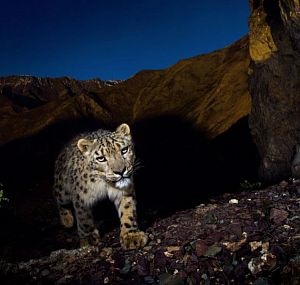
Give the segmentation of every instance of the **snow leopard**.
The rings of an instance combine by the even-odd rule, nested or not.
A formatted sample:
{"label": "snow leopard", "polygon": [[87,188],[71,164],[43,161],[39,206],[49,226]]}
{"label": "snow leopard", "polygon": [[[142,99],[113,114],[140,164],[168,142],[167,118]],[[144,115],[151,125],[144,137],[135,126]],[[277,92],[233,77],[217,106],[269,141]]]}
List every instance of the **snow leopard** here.
{"label": "snow leopard", "polygon": [[[78,135],[67,144],[59,155],[55,163],[54,186],[54,196],[56,200],[59,212],[61,222],[65,227],[70,228],[77,222],[77,229],[81,246],[90,245],[97,245],[100,241],[99,230],[96,228],[93,217],[92,208],[97,202],[107,198],[113,202],[117,210],[120,221],[120,240],[121,246],[125,249],[131,249],[143,247],[147,242],[148,238],[145,232],[139,230],[137,225],[136,202],[133,178],[136,158],[130,127],[125,123],[118,126],[115,131],[111,131],[100,129],[96,131]],[[74,207],[68,207],[71,203]]]}

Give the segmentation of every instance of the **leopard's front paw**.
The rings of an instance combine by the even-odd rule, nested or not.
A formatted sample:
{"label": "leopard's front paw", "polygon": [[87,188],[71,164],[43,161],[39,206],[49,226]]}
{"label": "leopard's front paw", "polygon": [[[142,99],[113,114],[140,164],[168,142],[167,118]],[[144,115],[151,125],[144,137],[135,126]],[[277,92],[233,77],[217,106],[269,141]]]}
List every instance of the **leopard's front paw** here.
{"label": "leopard's front paw", "polygon": [[120,237],[120,241],[121,245],[124,249],[131,249],[140,248],[145,246],[148,240],[148,236],[142,231],[137,231],[139,230],[135,231],[121,231]]}

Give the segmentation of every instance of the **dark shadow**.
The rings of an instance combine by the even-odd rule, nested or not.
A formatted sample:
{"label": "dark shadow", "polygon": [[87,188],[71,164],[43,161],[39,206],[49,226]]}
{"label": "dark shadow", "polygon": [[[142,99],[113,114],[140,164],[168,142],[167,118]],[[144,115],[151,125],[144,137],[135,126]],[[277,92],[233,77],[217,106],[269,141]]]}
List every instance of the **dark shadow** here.
{"label": "dark shadow", "polygon": [[257,148],[253,141],[248,124],[248,117],[246,117],[241,119],[227,131],[219,136],[211,142],[209,147],[212,154],[213,165],[211,170],[215,173],[215,178],[218,182],[217,183],[221,188],[221,193],[228,192],[234,192],[240,190],[240,183],[246,180],[250,182],[258,182],[258,168],[260,163],[260,159]]}
{"label": "dark shadow", "polygon": [[148,208],[154,209],[160,212],[168,213],[197,204],[204,197],[212,194],[210,189],[206,189],[210,176],[209,167],[209,145],[207,140],[188,123],[176,117],[168,116],[139,122],[134,125],[133,130],[138,158],[141,160],[142,168],[136,172],[136,184],[138,200],[143,209]]}
{"label": "dark shadow", "polygon": [[2,90],[2,96],[6,97],[13,102],[13,105],[17,105],[21,107],[22,108],[27,107],[25,108],[31,109],[42,105],[46,102],[44,102],[37,97],[39,96],[34,96],[33,93],[31,97],[27,96],[24,96],[13,92],[13,88],[10,86],[4,86],[4,87]]}
{"label": "dark shadow", "polygon": [[178,118],[169,116],[139,122],[134,125],[133,130],[138,156],[141,160],[144,167],[137,172],[136,179],[136,185],[139,205],[143,213],[147,209],[152,209],[152,215],[167,215],[197,205],[218,194],[237,191],[240,183],[244,180],[257,181],[257,175],[258,157],[256,148],[252,140],[248,126],[248,118],[242,119],[224,134],[209,142],[196,130],[188,123]]}
{"label": "dark shadow", "polygon": [[[278,28],[279,25],[282,25],[281,13],[280,12],[279,1],[270,0],[266,0],[263,2],[263,6],[267,16],[266,21],[272,28],[274,24]],[[284,3],[283,5],[285,5]]]}

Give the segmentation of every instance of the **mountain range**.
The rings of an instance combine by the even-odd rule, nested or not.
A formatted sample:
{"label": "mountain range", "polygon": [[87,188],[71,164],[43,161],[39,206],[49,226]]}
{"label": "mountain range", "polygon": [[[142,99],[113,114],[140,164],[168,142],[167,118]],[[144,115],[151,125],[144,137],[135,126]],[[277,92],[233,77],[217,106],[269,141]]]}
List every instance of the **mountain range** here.
{"label": "mountain range", "polygon": [[142,71],[125,81],[104,81],[97,79],[82,81],[66,77],[58,78],[39,78],[31,76],[12,76],[0,78],[0,145],[5,145],[10,142],[35,135],[48,128],[66,122],[77,120],[92,120],[100,127],[117,125],[122,122],[126,122],[132,125],[146,120],[164,116],[174,116],[188,122],[206,137],[210,139],[222,134],[240,119],[248,115],[250,111],[251,100],[247,85],[249,58],[248,36],[227,47],[208,54],[182,60],[170,67],[163,70],[152,70]]}

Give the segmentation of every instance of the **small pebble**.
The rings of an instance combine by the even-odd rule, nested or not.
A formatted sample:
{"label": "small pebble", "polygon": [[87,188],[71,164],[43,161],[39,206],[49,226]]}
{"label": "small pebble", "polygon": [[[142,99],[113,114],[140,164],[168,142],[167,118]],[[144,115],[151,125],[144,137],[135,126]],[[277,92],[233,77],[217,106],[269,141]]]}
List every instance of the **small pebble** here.
{"label": "small pebble", "polygon": [[42,269],[41,275],[44,277],[48,275],[49,275],[50,271],[48,269],[44,269],[43,271]]}

